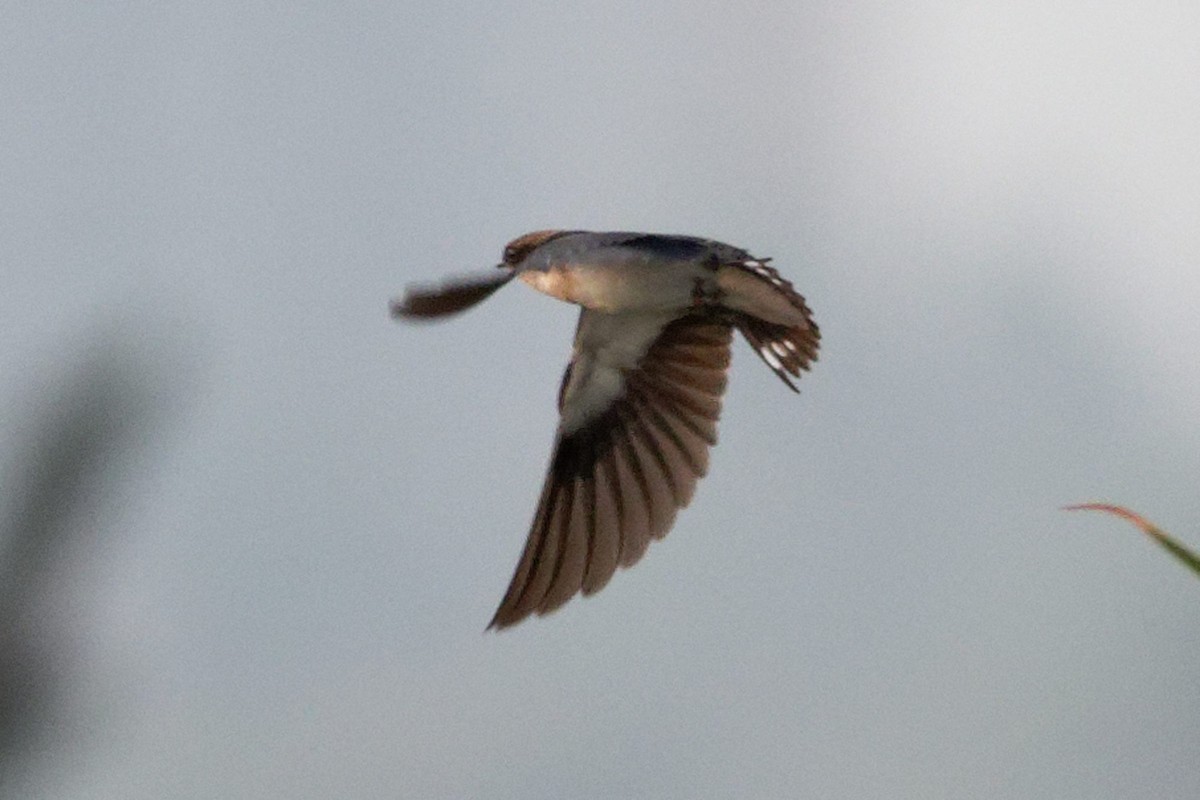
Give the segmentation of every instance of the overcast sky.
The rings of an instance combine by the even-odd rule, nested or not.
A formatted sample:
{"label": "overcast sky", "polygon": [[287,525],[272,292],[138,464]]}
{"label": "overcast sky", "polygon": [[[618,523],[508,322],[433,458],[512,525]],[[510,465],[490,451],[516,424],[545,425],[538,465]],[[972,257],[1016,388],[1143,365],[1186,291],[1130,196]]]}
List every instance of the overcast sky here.
{"label": "overcast sky", "polygon": [[[12,486],[42,416],[89,366],[116,374],[117,394],[145,411],[74,524],[85,533],[53,572],[42,621],[66,657],[56,719],[35,756],[3,780],[15,797],[156,800],[160,798],[1194,798],[1200,796],[1200,583],[1125,523],[1057,509],[1090,499],[1124,503],[1200,546],[1200,6],[1151,2],[241,4],[6,3],[0,33],[0,463]],[[712,468],[669,536],[598,595],[500,634],[482,632],[511,576],[541,487],[576,310],[515,284],[464,317],[425,327],[393,324],[386,303],[407,284],[490,267],[513,236],[543,227],[644,230],[713,236],[771,258],[808,299],[824,334],[821,358],[794,396],[739,341]]]}

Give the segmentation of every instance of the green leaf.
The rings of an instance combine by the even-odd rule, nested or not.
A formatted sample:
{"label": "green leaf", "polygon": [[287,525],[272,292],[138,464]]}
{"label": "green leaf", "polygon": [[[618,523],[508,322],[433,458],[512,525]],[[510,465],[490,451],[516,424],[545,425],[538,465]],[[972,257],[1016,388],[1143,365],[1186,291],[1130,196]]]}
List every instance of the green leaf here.
{"label": "green leaf", "polygon": [[1172,538],[1141,516],[1122,507],[1114,505],[1097,503],[1067,506],[1064,510],[1092,510],[1106,512],[1131,521],[1155,541],[1198,575],[1200,575],[1200,556]]}

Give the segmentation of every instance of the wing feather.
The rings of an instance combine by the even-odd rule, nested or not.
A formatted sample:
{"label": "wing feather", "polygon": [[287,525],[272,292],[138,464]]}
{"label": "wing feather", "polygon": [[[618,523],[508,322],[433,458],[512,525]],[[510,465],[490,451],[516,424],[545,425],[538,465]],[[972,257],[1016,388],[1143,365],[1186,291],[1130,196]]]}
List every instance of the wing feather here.
{"label": "wing feather", "polygon": [[546,480],[522,555],[503,599],[489,627],[506,628],[533,613],[548,614],[578,593],[593,594],[606,585],[618,567],[629,567],[641,558],[652,539],[665,537],[678,510],[689,503],[699,478],[708,470],[708,450],[715,442],[733,329],[730,322],[705,316],[688,316],[648,330],[654,335],[633,367],[621,370],[620,389],[605,407],[595,408],[595,391],[612,392],[611,376],[593,368],[577,369],[581,358],[589,358],[587,328],[589,312],[584,310],[576,340],[576,354],[564,378],[559,404],[565,419],[574,421],[570,430],[560,427]]}
{"label": "wing feather", "polygon": [[392,317],[423,320],[459,313],[481,302],[510,281],[516,273],[511,270],[501,272],[457,278],[437,286],[413,286],[408,288],[403,298],[395,299],[389,304]]}

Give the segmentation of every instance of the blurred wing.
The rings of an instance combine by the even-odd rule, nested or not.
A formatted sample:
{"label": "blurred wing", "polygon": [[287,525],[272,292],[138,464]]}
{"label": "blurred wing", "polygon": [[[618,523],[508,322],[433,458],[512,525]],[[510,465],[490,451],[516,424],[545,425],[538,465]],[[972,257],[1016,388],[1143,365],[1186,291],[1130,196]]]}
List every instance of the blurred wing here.
{"label": "blurred wing", "polygon": [[514,270],[507,269],[499,274],[488,274],[456,279],[434,287],[409,287],[403,298],[393,300],[390,305],[391,315],[398,318],[427,319],[458,313],[482,301],[511,280],[515,274]]}
{"label": "blurred wing", "polygon": [[693,316],[638,331],[637,321],[621,322],[622,329],[648,338],[634,367],[620,371],[598,368],[604,347],[629,347],[629,343],[596,342],[588,326],[610,324],[613,318],[585,311],[581,315],[574,359],[566,372],[560,397],[561,421],[550,467],[523,553],[507,591],[489,627],[506,628],[533,614],[551,613],[577,593],[592,594],[606,585],[618,566],[629,567],[642,557],[651,539],[666,536],[678,509],[689,503],[697,481],[707,471],[709,447],[716,443],[717,425],[729,362],[732,330],[728,322]]}

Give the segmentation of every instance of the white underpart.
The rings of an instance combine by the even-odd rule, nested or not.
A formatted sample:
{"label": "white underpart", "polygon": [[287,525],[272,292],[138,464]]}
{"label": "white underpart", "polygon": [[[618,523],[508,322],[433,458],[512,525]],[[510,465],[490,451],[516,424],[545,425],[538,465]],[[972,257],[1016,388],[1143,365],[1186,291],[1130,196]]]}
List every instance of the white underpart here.
{"label": "white underpart", "polygon": [[526,269],[520,273],[521,280],[533,288],[548,295],[592,309],[616,314],[647,311],[684,310],[692,305],[697,281],[703,282],[706,291],[714,291],[712,270],[699,263],[680,262],[667,265],[657,263],[649,256],[639,256],[617,247],[590,254],[590,259],[561,263],[549,263],[536,269]]}
{"label": "white underpart", "polygon": [[665,326],[677,314],[671,313],[640,313],[612,314],[583,310],[575,345],[571,375],[565,391],[559,428],[562,435],[572,434],[608,410],[624,391],[626,374],[635,368]]}

